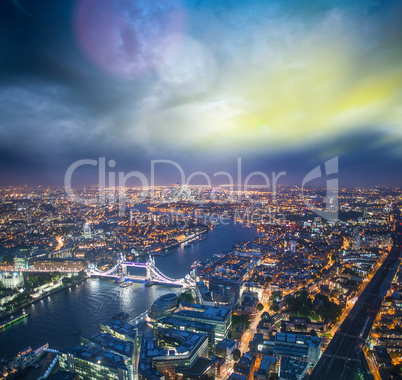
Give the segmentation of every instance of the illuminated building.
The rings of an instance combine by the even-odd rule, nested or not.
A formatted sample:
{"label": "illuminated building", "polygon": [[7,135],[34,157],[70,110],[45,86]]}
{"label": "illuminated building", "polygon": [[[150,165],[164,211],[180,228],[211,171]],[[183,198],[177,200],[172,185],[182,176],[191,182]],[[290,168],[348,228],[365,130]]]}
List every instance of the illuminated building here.
{"label": "illuminated building", "polygon": [[176,329],[163,330],[159,330],[159,337],[158,341],[159,349],[159,353],[152,357],[152,364],[153,368],[162,373],[170,373],[174,372],[176,368],[181,367],[191,368],[197,359],[202,357],[207,359],[208,353],[208,339],[206,335],[192,332],[183,331]]}
{"label": "illuminated building", "polygon": [[174,328],[179,329],[183,331],[187,331],[206,334],[208,337],[208,350],[210,355],[213,355],[215,351],[215,326],[212,324],[195,321],[187,320],[173,316],[167,317],[160,319],[154,324],[154,328],[156,331],[160,328]]}
{"label": "illuminated building", "polygon": [[92,237],[91,228],[90,224],[86,224],[83,226],[83,230],[84,238],[87,239],[91,239]]}
{"label": "illuminated building", "polygon": [[134,343],[131,341],[125,341],[117,338],[109,334],[103,333],[98,333],[88,337],[81,337],[81,344],[90,347],[103,347],[112,353],[122,356],[127,366],[132,365],[134,357]]}
{"label": "illuminated building", "polygon": [[59,362],[60,368],[70,372],[77,372],[83,379],[100,380],[108,379],[113,380],[130,380],[129,371],[122,356],[99,348],[85,345],[86,346],[76,346],[60,351],[59,358]]}
{"label": "illuminated building", "polygon": [[177,306],[177,294],[173,293],[169,293],[163,295],[156,300],[152,305],[148,314],[151,319],[156,320],[172,314]]}
{"label": "illuminated building", "polygon": [[182,310],[174,314],[174,316],[184,319],[201,322],[208,323],[215,325],[215,341],[216,343],[223,339],[227,337],[230,328],[232,312],[231,309],[227,309],[218,307],[209,307],[201,305],[183,303],[184,310]]}
{"label": "illuminated building", "polygon": [[321,349],[321,338],[317,337],[288,333],[278,333],[275,334],[273,341],[273,357],[286,357],[296,359],[305,362],[313,366],[317,363],[320,357]]}
{"label": "illuminated building", "polygon": [[24,257],[26,256],[20,255],[16,255],[18,256],[14,257],[14,266],[16,270],[23,269],[27,269],[28,267],[28,260]]}
{"label": "illuminated building", "polygon": [[23,287],[24,283],[24,278],[22,274],[23,273],[15,273],[17,272],[11,273],[7,273],[0,272],[0,280],[5,288],[9,288],[14,289],[14,288]]}
{"label": "illuminated building", "polygon": [[72,247],[67,247],[58,250],[52,253],[52,257],[55,258],[68,258],[73,257]]}
{"label": "illuminated building", "polygon": [[290,251],[293,253],[297,252],[296,251],[296,241],[294,240],[293,239],[290,243]]}
{"label": "illuminated building", "polygon": [[34,261],[33,266],[35,270],[44,271],[67,271],[75,272],[82,271],[86,270],[87,266],[87,261],[77,258],[39,258]]}

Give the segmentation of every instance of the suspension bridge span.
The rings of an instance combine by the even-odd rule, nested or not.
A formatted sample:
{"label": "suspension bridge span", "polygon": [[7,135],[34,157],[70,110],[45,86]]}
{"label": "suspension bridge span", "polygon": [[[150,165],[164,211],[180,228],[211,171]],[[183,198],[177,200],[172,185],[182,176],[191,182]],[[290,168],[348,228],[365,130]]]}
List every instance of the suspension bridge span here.
{"label": "suspension bridge span", "polygon": [[[139,281],[144,282],[146,286],[149,286],[155,284],[174,286],[186,287],[195,285],[195,281],[188,275],[181,279],[174,279],[165,275],[156,267],[154,257],[150,257],[146,262],[124,262],[122,259],[118,260],[117,264],[109,270],[105,271],[100,270],[92,265],[88,269],[88,275],[95,277],[99,277],[114,278],[122,282],[125,281]],[[130,267],[144,269],[144,275],[134,275],[128,272],[127,268]]]}

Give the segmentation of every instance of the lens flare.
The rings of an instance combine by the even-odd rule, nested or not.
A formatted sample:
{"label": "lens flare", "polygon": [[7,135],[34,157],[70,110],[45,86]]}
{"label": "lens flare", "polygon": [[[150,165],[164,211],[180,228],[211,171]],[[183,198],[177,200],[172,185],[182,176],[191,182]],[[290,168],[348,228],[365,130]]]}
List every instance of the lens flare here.
{"label": "lens flare", "polygon": [[[142,74],[159,65],[168,52],[173,48],[182,34],[185,24],[185,14],[177,0],[156,0],[152,1],[138,0],[81,0],[77,7],[75,21],[75,28],[77,39],[84,53],[96,66],[113,75],[121,77],[135,77]],[[169,44],[166,44],[166,36],[172,36],[169,40]]]}

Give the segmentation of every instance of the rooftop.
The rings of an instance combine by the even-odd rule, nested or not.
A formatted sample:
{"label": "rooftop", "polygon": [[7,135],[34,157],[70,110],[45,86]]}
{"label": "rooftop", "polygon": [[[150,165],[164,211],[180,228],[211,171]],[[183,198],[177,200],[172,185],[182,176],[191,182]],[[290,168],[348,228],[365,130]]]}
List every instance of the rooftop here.
{"label": "rooftop", "polygon": [[110,320],[102,325],[120,334],[129,336],[130,337],[134,338],[136,334],[135,331],[135,327],[130,324],[120,320]]}
{"label": "rooftop", "polygon": [[177,313],[174,315],[165,317],[159,320],[160,323],[179,327],[192,327],[200,330],[203,331],[213,330],[215,325],[211,324],[197,321],[193,321],[180,318],[181,317],[176,317]]}
{"label": "rooftop", "polygon": [[217,348],[218,348],[226,350],[227,348],[231,348],[237,344],[236,341],[232,340],[233,339],[224,338],[224,339],[217,343],[216,349]]}
{"label": "rooftop", "polygon": [[133,352],[134,344],[129,341],[124,341],[108,334],[104,333],[97,333],[88,338],[83,338],[84,341],[87,340],[90,342],[95,344],[108,350],[116,352],[122,355],[127,357],[131,357]]}
{"label": "rooftop", "polygon": [[75,346],[62,350],[61,352],[73,355],[75,358],[89,362],[99,364],[105,367],[113,369],[122,369],[127,370],[124,359],[121,355],[118,355],[97,347],[85,345],[81,346]]}
{"label": "rooftop", "polygon": [[307,370],[308,364],[308,363],[286,357],[283,357],[281,361],[280,378],[282,379],[291,380],[295,380],[300,376]]}
{"label": "rooftop", "polygon": [[[211,306],[193,305],[196,306],[195,308],[182,310],[174,314],[175,316],[190,317],[204,319],[208,320],[223,321],[227,318],[231,311],[230,309],[215,307]],[[185,304],[188,305],[190,304]]]}

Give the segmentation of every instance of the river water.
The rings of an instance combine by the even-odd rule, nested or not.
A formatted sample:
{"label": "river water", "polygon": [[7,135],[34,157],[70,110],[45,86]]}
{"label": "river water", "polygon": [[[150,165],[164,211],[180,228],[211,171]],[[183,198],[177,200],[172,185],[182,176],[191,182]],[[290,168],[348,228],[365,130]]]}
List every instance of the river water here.
{"label": "river water", "polygon": [[[12,359],[19,351],[28,346],[36,348],[48,342],[51,348],[59,349],[80,343],[80,337],[73,332],[78,331],[83,335],[88,335],[99,331],[99,324],[106,321],[119,312],[128,313],[133,318],[147,310],[155,299],[166,293],[177,290],[177,288],[157,285],[146,287],[140,283],[134,283],[131,287],[121,288],[111,280],[92,278],[81,284],[59,292],[26,308],[31,314],[28,318],[0,332],[0,357]],[[219,225],[207,234],[209,238],[188,248],[178,247],[170,251],[170,255],[162,257],[155,257],[156,266],[164,274],[172,278],[183,278],[189,271],[191,264],[195,261],[204,261],[217,253],[229,250],[236,243],[253,239],[257,234],[256,229],[246,229],[237,224]]]}

